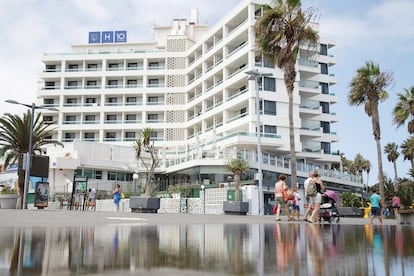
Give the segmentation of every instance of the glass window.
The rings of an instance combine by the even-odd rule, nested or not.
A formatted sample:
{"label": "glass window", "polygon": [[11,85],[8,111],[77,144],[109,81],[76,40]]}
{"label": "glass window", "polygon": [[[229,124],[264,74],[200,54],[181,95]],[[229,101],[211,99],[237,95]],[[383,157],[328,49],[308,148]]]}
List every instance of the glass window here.
{"label": "glass window", "polygon": [[321,121],[320,123],[322,130],[323,128],[323,133],[330,133],[330,122]]}
{"label": "glass window", "polygon": [[328,83],[320,83],[321,89],[321,93],[324,94],[329,94],[329,87]]}
{"label": "glass window", "polygon": [[264,133],[274,134],[278,133],[276,132],[277,130],[276,126],[268,125],[264,125]]}
{"label": "glass window", "polygon": [[106,134],[106,138],[109,139],[115,139],[116,137],[116,133],[114,132],[107,132]]}
{"label": "glass window", "polygon": [[[266,101],[265,99],[264,104],[264,114],[269,115],[276,115],[276,102],[274,101]],[[262,103],[260,100],[260,109],[262,112]]]}
{"label": "glass window", "polygon": [[86,132],[85,134],[84,132],[84,138],[87,139],[94,139],[95,138],[95,134],[90,132]]}
{"label": "glass window", "polygon": [[322,109],[322,113],[327,114],[331,113],[330,112],[330,107],[328,102],[320,102],[320,105]]}
{"label": "glass window", "polygon": [[54,103],[54,99],[46,98],[44,100],[44,105],[53,105]]}
{"label": "glass window", "polygon": [[136,115],[134,114],[127,114],[126,116],[126,120],[129,121],[135,121],[136,119]]}
{"label": "glass window", "polygon": [[158,97],[150,97],[152,96],[148,97],[148,102],[150,103],[154,103],[158,102]]}
{"label": "glass window", "polygon": [[125,134],[125,138],[135,138],[135,132],[126,132]]}
{"label": "glass window", "polygon": [[95,115],[85,115],[85,121],[95,121]]}
{"label": "glass window", "polygon": [[325,57],[328,53],[328,48],[326,44],[320,44],[320,55],[325,55]]}
{"label": "glass window", "polygon": [[76,116],[74,115],[67,115],[66,117],[66,121],[71,122],[77,121],[76,120]]}
{"label": "glass window", "polygon": [[324,154],[330,154],[331,152],[331,144],[328,142],[321,142],[321,149],[323,150]]}
{"label": "glass window", "polygon": [[148,120],[157,120],[158,118],[158,114],[148,114],[147,116]]}
{"label": "glass window", "polygon": [[107,121],[116,121],[117,117],[116,115],[110,114],[111,115],[107,115]]}
{"label": "glass window", "polygon": [[267,91],[274,91],[275,93],[276,89],[276,80],[275,78],[265,77],[264,78],[264,90]]}
{"label": "glass window", "polygon": [[325,63],[320,63],[321,70],[321,74],[328,74],[328,65]]}

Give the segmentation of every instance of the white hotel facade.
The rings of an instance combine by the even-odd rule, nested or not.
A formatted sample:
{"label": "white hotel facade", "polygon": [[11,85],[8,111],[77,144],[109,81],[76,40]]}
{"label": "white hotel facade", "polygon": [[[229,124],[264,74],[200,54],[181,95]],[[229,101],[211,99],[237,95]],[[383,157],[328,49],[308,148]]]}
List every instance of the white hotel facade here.
{"label": "white hotel facade", "polygon": [[[51,172],[49,178],[52,193],[65,191],[74,174],[88,175],[91,185],[112,185],[116,182],[131,182],[134,171],[142,175],[137,181],[143,180],[144,167],[135,160],[132,144],[143,128],[150,127],[153,131],[152,139],[157,147],[161,163],[156,173],[156,181],[163,187],[174,184],[231,184],[231,174],[223,168],[224,161],[239,155],[248,160],[252,167],[243,183],[253,184],[257,168],[256,99],[255,82],[248,80],[247,71],[255,70],[272,76],[261,77],[259,86],[263,182],[265,194],[271,194],[276,177],[281,173],[290,175],[288,112],[288,100],[282,72],[262,58],[256,48],[254,25],[261,12],[260,5],[269,1],[247,0],[241,2],[212,28],[199,22],[197,12],[193,10],[189,20],[174,19],[171,26],[154,26],[155,40],[150,42],[92,43],[72,46],[70,53],[46,53],[42,58],[43,65],[37,94],[38,104],[57,108],[61,111],[41,110],[44,119],[52,122],[56,129],[51,138],[64,142],[65,148],[48,148],[47,153],[51,158]],[[340,139],[332,127],[338,120],[333,108],[338,99],[332,86],[338,81],[330,71],[336,60],[329,52],[335,44],[331,37],[321,37],[317,49],[302,48],[299,55],[294,95],[294,120],[297,156],[298,181],[301,185],[312,169],[319,168],[327,185],[335,189],[359,189],[363,185],[351,176],[334,171],[331,166],[340,162],[340,156],[332,154],[331,146]]]}

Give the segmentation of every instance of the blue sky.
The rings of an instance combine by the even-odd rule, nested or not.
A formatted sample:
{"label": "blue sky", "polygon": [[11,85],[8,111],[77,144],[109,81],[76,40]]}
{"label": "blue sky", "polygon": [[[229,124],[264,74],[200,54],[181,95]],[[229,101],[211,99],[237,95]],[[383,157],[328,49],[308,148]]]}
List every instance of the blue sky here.
{"label": "blue sky", "polygon": [[[172,18],[190,18],[190,8],[198,8],[203,22],[213,25],[235,5],[241,0],[176,0],[172,1],[158,0],[147,1],[141,0],[125,0],[121,1],[109,0],[0,0],[0,47],[2,90],[0,94],[0,115],[7,112],[19,114],[25,111],[23,107],[4,103],[6,99],[12,98],[21,102],[30,103],[34,101],[38,85],[38,77],[41,70],[41,55],[46,52],[69,52],[71,44],[86,44],[88,32],[110,30],[128,30],[128,42],[147,41],[152,40],[152,25],[170,25]],[[380,104],[380,114],[382,133],[381,145],[391,142],[400,143],[409,137],[405,126],[398,129],[392,123],[392,109],[398,100],[396,94],[414,85],[412,70],[414,63],[414,18],[412,14],[414,7],[414,0],[302,0],[304,8],[311,6],[317,8],[320,14],[320,25],[321,33],[334,37],[337,45],[329,52],[335,56],[337,63],[329,71],[337,76],[338,83],[330,89],[339,97],[339,103],[332,107],[331,111],[337,113],[340,121],[332,126],[332,130],[338,133],[341,141],[332,145],[332,151],[340,150],[350,160],[359,152],[373,163],[368,183],[373,184],[377,179],[377,162],[376,147],[372,133],[371,120],[364,112],[362,107],[352,107],[347,104],[347,97],[350,81],[358,68],[364,65],[367,60],[378,63],[382,71],[392,71],[394,75],[394,84],[387,89],[391,97],[385,102]],[[398,163],[398,176],[405,176],[411,165],[400,156]],[[386,176],[394,177],[393,167],[383,155],[383,165]]]}

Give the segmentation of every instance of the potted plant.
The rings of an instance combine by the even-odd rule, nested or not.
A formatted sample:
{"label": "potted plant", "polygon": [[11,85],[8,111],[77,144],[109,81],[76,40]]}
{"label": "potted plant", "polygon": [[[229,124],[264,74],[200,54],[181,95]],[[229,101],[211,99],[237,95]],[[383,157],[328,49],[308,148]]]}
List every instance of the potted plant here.
{"label": "potted plant", "polygon": [[235,192],[234,201],[227,201],[223,202],[223,210],[225,214],[240,215],[246,215],[248,211],[249,207],[248,202],[244,202],[240,201],[240,175],[246,172],[250,167],[249,163],[245,160],[240,158],[228,160],[225,163],[226,169],[230,171],[234,174],[234,184]]}
{"label": "potted plant", "polygon": [[17,193],[18,192],[10,187],[12,186],[5,186],[0,192],[0,208],[3,209],[16,209],[19,196]]}
{"label": "potted plant", "polygon": [[160,207],[160,198],[152,197],[153,188],[152,185],[152,178],[154,174],[155,169],[159,164],[159,160],[154,143],[151,139],[152,129],[150,128],[144,128],[142,132],[141,137],[134,142],[135,156],[144,166],[146,169],[146,176],[144,189],[144,193],[139,196],[130,197],[130,207],[132,212],[149,213],[156,213]]}

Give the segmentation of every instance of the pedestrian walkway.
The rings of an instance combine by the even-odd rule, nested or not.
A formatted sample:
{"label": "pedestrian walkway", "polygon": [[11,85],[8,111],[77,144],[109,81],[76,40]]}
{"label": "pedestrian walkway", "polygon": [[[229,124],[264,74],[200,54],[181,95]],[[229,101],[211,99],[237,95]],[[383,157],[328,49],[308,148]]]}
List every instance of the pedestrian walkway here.
{"label": "pedestrian walkway", "polygon": [[[282,216],[282,221],[276,222],[274,216],[240,216],[218,215],[190,214],[174,214],[168,213],[148,214],[144,214],[128,212],[89,212],[71,211],[66,209],[58,210],[20,210],[0,209],[0,227],[62,227],[89,225],[96,225],[94,226],[113,224],[123,224],[142,223],[159,225],[168,224],[272,224],[277,223],[281,224],[294,223],[310,224],[303,221],[287,221],[286,217]],[[341,217],[339,225],[360,225],[369,224],[369,219],[361,218],[353,218]],[[383,219],[383,225],[397,225],[396,219]],[[327,221],[320,223],[330,225]],[[377,221],[374,225],[378,224]]]}

